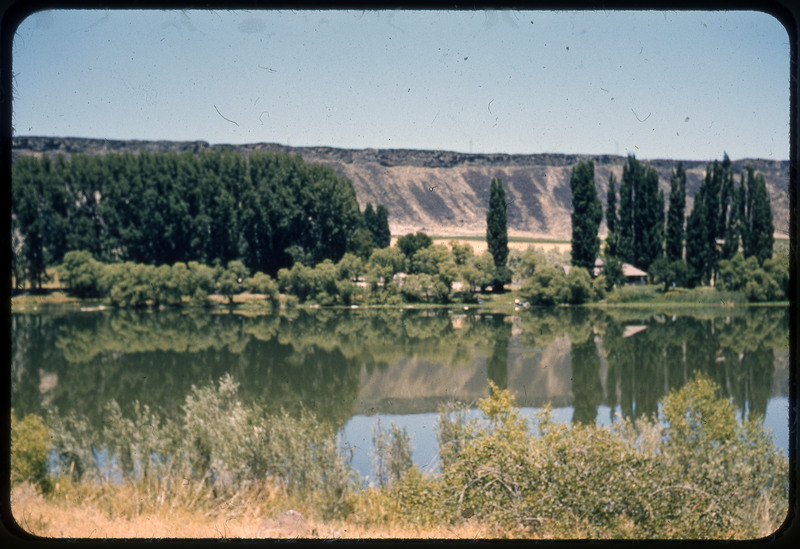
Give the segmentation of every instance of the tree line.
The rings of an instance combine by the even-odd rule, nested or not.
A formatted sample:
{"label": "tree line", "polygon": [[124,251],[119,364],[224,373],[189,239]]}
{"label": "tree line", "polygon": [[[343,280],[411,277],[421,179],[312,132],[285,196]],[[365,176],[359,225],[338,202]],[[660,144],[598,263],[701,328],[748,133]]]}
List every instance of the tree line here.
{"label": "tree line", "polygon": [[298,260],[312,265],[327,259],[337,261],[348,251],[366,256],[372,248],[389,246],[388,212],[384,206],[368,204],[362,215],[351,182],[323,165],[305,163],[300,156],[255,151],[245,156],[229,150],[194,153],[126,153],[101,156],[73,155],[70,159],[26,156],[16,159],[12,168],[12,271],[18,283],[26,278],[33,289],[41,289],[46,279],[46,268],[61,262],[68,251],[85,250],[97,260],[106,263],[131,261],[138,264],[161,265],[192,261],[208,265],[225,265],[237,259],[250,269],[272,274]]}
{"label": "tree line", "polygon": [[[665,288],[720,284],[725,289],[740,291],[750,282],[748,297],[754,300],[785,299],[788,295],[788,271],[780,260],[773,258],[773,218],[764,176],[748,165],[736,184],[731,162],[726,153],[721,161],[715,160],[707,165],[705,178],[695,196],[691,212],[686,216],[686,172],[681,161],[671,173],[666,218],[664,193],[658,188],[658,171],[629,154],[623,169],[618,191],[614,172],[609,177],[605,214],[608,233],[602,251],[598,230],[604,213],[594,181],[594,166],[591,160],[581,161],[572,169],[570,183],[572,194],[572,264],[592,272],[597,258],[603,256],[604,274],[610,287],[623,281],[621,263],[628,263],[648,273],[650,281],[663,283]],[[731,262],[748,269],[747,280],[730,277]]]}
{"label": "tree line", "polygon": [[[62,263],[63,278],[73,293],[82,297],[108,297],[117,305],[178,304],[186,296],[201,304],[211,294],[232,296],[245,291],[275,296],[283,292],[299,300],[323,304],[476,301],[476,291],[502,292],[516,275],[522,298],[534,304],[580,303],[600,299],[624,281],[622,263],[628,263],[648,272],[650,282],[664,284],[664,289],[714,284],[725,290],[744,293],[752,301],[781,300],[788,296],[788,263],[772,256],[772,215],[764,177],[748,166],[736,186],[729,157],[709,163],[691,212],[686,216],[686,173],[681,162],[671,174],[668,213],[655,169],[630,155],[623,167],[618,193],[615,175],[610,174],[605,211],[608,233],[603,247],[598,233],[604,210],[597,193],[592,160],[579,162],[571,171],[572,212],[571,269],[568,274],[532,250],[512,258],[508,247],[506,194],[500,178],[491,179],[486,230],[487,252],[477,256],[467,244],[435,245],[425,232],[405,235],[392,248],[386,207],[368,203],[361,213],[351,183],[328,168],[304,163],[300,156],[253,152],[246,157],[228,150],[177,154],[74,155],[71,160],[23,157],[15,162],[12,210],[12,267],[17,283],[26,277],[33,289],[42,288],[48,266]],[[604,258],[602,274],[595,276],[596,258]],[[745,273],[730,274],[743,266]]]}

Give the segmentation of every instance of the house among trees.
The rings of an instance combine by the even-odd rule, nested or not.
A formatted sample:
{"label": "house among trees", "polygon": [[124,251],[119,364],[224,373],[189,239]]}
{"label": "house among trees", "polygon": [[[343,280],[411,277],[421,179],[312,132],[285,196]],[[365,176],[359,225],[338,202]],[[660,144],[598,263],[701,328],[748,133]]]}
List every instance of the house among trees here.
{"label": "house among trees", "polygon": [[646,282],[647,273],[627,263],[623,263],[622,268],[623,274],[625,278],[626,284],[641,285],[645,284]]}
{"label": "house among trees", "polygon": [[[622,263],[622,272],[626,284],[637,285],[641,285],[646,283],[647,273],[627,263]],[[595,261],[593,271],[593,276],[596,277],[602,273],[604,265],[603,259],[598,257]],[[569,274],[569,266],[565,266],[565,273]]]}

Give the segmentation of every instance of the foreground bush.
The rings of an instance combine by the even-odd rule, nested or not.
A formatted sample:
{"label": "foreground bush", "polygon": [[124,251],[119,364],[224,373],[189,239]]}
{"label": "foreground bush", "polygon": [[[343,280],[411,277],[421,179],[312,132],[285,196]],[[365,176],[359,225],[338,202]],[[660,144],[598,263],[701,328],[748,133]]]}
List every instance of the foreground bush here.
{"label": "foreground bush", "polygon": [[47,467],[48,453],[50,446],[48,430],[39,417],[34,415],[27,415],[21,420],[17,420],[12,408],[10,416],[11,424],[11,458],[10,462],[11,484],[29,482],[44,492],[50,491],[51,485]]}
{"label": "foreground bush", "polygon": [[[323,516],[332,517],[346,512],[356,479],[347,459],[338,448],[335,429],[319,422],[309,412],[294,417],[287,413],[270,414],[257,405],[244,406],[238,397],[238,386],[228,375],[214,385],[194,388],[184,401],[181,413],[173,420],[161,420],[145,406],[136,405],[132,418],[125,417],[115,401],[106,404],[106,423],[102,433],[92,433],[84,421],[73,417],[62,417],[53,409],[48,419],[59,459],[62,474],[71,471],[75,480],[92,480],[117,477],[146,487],[147,499],[155,501],[170,497],[181,485],[196,487],[197,495],[191,505],[199,505],[214,497],[228,498],[243,489],[258,485],[267,479],[290,496],[303,499]],[[95,452],[105,448],[108,461],[113,455],[113,462],[100,463]]]}
{"label": "foreground bush", "polygon": [[473,517],[501,525],[511,535],[533,535],[545,537],[682,538],[755,538],[776,531],[786,514],[788,497],[788,462],[773,446],[769,433],[757,422],[738,424],[731,402],[716,397],[716,386],[702,377],[664,399],[661,425],[654,418],[635,423],[623,419],[611,428],[579,425],[569,426],[553,422],[548,408],[537,416],[538,437],[529,435],[527,422],[520,416],[509,393],[492,387],[492,395],[478,403],[486,419],[465,421],[463,413],[443,414],[440,419],[441,476],[431,482],[413,471],[394,485],[392,494],[399,512],[410,521],[460,523]]}
{"label": "foreground bush", "polygon": [[483,417],[466,420],[466,409],[442,410],[438,427],[440,473],[425,475],[411,462],[410,437],[398,428],[374,431],[378,487],[363,489],[338,445],[335,428],[321,424],[311,415],[268,414],[258,405],[244,405],[238,398],[238,386],[227,376],[216,384],[192,389],[175,419],[160,420],[146,408],[137,406],[131,419],[125,418],[116,402],[107,406],[104,432],[94,435],[83,421],[51,412],[48,421],[63,473],[71,470],[73,479],[91,480],[108,474],[99,464],[93,449],[106,449],[115,474],[139,491],[139,501],[153,509],[171,500],[179,507],[211,509],[216,505],[257,493],[265,483],[279,488],[288,501],[303,503],[302,511],[318,517],[419,527],[442,526],[461,528],[475,521],[495,532],[512,537],[562,538],[753,539],[776,531],[786,515],[788,498],[788,459],[774,447],[770,434],[757,419],[738,422],[734,407],[707,378],[699,377],[663,399],[660,417],[635,421],[621,419],[609,427],[557,423],[547,407],[535,418],[535,434],[515,406],[511,394],[492,385],[491,395],[477,403]]}

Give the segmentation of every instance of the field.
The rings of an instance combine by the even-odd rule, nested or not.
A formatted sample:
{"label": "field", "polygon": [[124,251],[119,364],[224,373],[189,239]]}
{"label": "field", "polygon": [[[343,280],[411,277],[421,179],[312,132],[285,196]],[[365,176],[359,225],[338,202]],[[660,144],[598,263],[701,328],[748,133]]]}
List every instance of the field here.
{"label": "field", "polygon": [[[550,239],[542,239],[510,236],[509,239],[509,249],[518,249],[523,251],[531,246],[538,248],[544,253],[553,250],[563,253],[571,250],[571,245],[569,241]],[[475,254],[478,256],[489,249],[484,236],[446,236],[430,235],[434,243],[446,245],[451,241],[455,241],[461,244],[469,244],[473,249]],[[395,245],[397,238],[392,236],[391,245]]]}

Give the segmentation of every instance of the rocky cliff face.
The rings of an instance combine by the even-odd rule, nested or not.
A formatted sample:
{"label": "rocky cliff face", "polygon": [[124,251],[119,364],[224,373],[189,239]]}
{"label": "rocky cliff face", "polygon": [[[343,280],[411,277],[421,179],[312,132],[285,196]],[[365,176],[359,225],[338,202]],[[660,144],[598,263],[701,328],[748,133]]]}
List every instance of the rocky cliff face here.
{"label": "rocky cliff face", "polygon": [[[99,154],[145,151],[152,152],[198,152],[205,149],[232,149],[244,153],[257,150],[301,155],[306,161],[326,165],[352,181],[362,208],[369,202],[387,206],[391,231],[396,235],[422,230],[434,235],[484,235],[490,182],[493,177],[501,178],[506,189],[510,235],[569,240],[570,236],[571,195],[569,181],[571,168],[581,159],[594,161],[596,181],[600,198],[604,203],[610,172],[620,181],[625,157],[612,155],[533,154],[529,155],[471,154],[443,151],[395,149],[371,149],[355,150],[326,147],[291,147],[269,143],[238,145],[211,145],[206,142],[141,141],[23,136],[13,138],[12,158],[22,155]],[[765,176],[771,197],[777,235],[782,233],[789,221],[789,162],[758,159],[737,159],[732,162],[737,179],[748,163]],[[691,210],[692,198],[704,176],[708,160],[683,160],[687,173],[687,211]],[[671,158],[646,161],[659,172],[660,184],[666,198],[669,192],[669,178],[678,161]]]}

